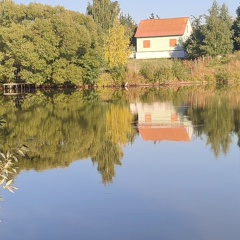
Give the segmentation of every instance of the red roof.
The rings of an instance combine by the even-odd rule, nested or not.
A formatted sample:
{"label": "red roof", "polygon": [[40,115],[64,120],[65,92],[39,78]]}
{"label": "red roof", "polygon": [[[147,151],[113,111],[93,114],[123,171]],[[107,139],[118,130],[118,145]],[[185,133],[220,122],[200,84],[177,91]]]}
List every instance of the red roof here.
{"label": "red roof", "polygon": [[174,127],[170,126],[160,127],[144,126],[140,126],[138,127],[139,131],[140,135],[141,135],[144,141],[173,141],[184,142],[188,142],[191,140],[188,134],[186,127],[182,126],[178,126]]}
{"label": "red roof", "polygon": [[139,26],[135,35],[136,38],[147,37],[154,37],[175,36],[181,36],[184,34],[186,27],[187,23],[189,19],[188,17],[183,17],[181,18],[158,19],[152,19],[142,20],[139,25]]}

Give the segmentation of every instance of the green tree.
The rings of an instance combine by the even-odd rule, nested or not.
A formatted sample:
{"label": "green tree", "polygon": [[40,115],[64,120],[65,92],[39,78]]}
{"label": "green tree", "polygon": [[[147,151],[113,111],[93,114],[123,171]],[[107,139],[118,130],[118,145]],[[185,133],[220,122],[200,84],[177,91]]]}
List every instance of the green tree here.
{"label": "green tree", "polygon": [[194,17],[194,21],[193,19],[192,24],[193,31],[191,35],[183,44],[183,46],[186,52],[189,59],[196,59],[204,54],[201,48],[201,47],[203,44],[204,36],[203,29],[204,27],[202,23],[202,15],[198,16],[200,17]]}
{"label": "green tree", "polygon": [[137,29],[137,25],[130,15],[129,14],[125,15],[127,14],[121,14],[119,18],[120,22],[125,28],[125,33],[128,37],[130,41],[130,43],[132,47],[136,46],[136,41],[134,37],[135,34]]}
{"label": "green tree", "polygon": [[240,50],[240,6],[239,6],[236,11],[237,16],[236,19],[233,23],[232,29],[233,31],[233,38],[234,46],[234,50]]}
{"label": "green tree", "polygon": [[227,6],[224,2],[220,8],[219,18],[224,22],[226,23],[229,29],[231,29],[232,25],[233,25],[233,21],[232,17],[229,12],[228,6]]}
{"label": "green tree", "polygon": [[155,15],[154,13],[151,13],[150,17],[149,15],[149,19],[160,19],[160,18],[157,14]]}
{"label": "green tree", "polygon": [[233,32],[231,29],[232,23],[232,19],[229,13],[228,8],[226,4],[224,4],[220,7],[216,0],[214,0],[212,5],[208,12],[210,13],[204,16],[204,21],[202,21],[203,15],[200,15],[198,18],[194,17],[192,24],[193,28],[193,32],[183,45],[190,59],[195,59],[201,56],[212,56],[225,55],[231,53],[233,49],[233,42],[232,38],[233,36]]}
{"label": "green tree", "polygon": [[202,47],[201,48],[204,54],[210,56],[225,55],[231,53],[233,49],[232,32],[229,25],[229,21],[227,21],[231,18],[229,17],[228,10],[226,5],[224,5],[220,8],[216,0],[214,0],[212,6],[209,10],[209,15],[206,15],[205,18],[206,23],[204,28],[203,29],[204,38]]}
{"label": "green tree", "polygon": [[0,20],[0,78],[2,82],[19,81],[38,85],[49,84],[53,85],[72,84],[76,85],[91,84],[97,80],[100,66],[97,62],[102,54],[99,42],[98,29],[92,18],[76,12],[66,10],[62,7],[54,7],[33,3],[27,6],[23,5],[18,5],[11,1],[0,1],[0,11],[3,17]]}
{"label": "green tree", "polygon": [[87,10],[87,14],[92,16],[95,22],[101,26],[101,29],[105,32],[110,29],[113,25],[115,21],[118,17],[120,13],[120,7],[117,1],[112,2],[111,0],[93,0],[92,4],[88,3]]}

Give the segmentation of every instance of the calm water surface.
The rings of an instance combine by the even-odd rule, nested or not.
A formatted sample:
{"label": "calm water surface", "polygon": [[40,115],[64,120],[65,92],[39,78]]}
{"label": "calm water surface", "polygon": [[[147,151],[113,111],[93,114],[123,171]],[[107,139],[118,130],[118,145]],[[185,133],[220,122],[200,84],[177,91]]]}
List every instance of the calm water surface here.
{"label": "calm water surface", "polygon": [[20,143],[28,145],[31,149],[26,159],[19,159],[18,172],[14,178],[14,185],[19,188],[14,194],[2,189],[1,194],[5,201],[1,202],[0,217],[0,227],[1,239],[8,240],[22,239],[47,240],[57,239],[112,240],[132,239],[141,240],[235,240],[239,238],[240,204],[240,155],[239,140],[240,106],[238,102],[238,94],[211,94],[207,92],[197,92],[182,90],[157,90],[150,92],[112,91],[108,93],[90,92],[74,92],[70,94],[39,93],[18,99],[2,96],[0,114],[6,119],[7,123],[1,134],[4,149]]}

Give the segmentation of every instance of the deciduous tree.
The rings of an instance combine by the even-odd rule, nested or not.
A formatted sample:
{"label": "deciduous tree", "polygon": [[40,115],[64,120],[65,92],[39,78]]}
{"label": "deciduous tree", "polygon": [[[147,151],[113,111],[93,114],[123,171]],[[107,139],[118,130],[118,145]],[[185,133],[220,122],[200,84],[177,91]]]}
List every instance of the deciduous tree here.
{"label": "deciduous tree", "polygon": [[92,16],[95,22],[99,24],[104,32],[105,32],[110,29],[113,25],[115,21],[119,16],[120,12],[120,7],[117,1],[112,2],[111,0],[93,0],[92,4],[89,3],[87,9],[87,14]]}
{"label": "deciduous tree", "polygon": [[123,25],[121,25],[119,21],[115,21],[115,23],[113,27],[109,30],[109,34],[106,38],[104,48],[105,55],[105,59],[107,62],[110,69],[118,68],[124,66],[127,62],[129,58],[130,54],[129,41],[128,37],[125,34],[125,29]]}
{"label": "deciduous tree", "polygon": [[134,36],[137,28],[137,25],[130,15],[128,13],[127,15],[121,14],[119,18],[120,22],[125,28],[125,31],[126,37],[127,35],[130,41],[130,43],[132,46],[136,46],[135,40]]}
{"label": "deciduous tree", "polygon": [[98,77],[99,64],[96,64],[96,60],[101,56],[98,33],[97,31],[98,27],[91,17],[75,12],[66,10],[62,7],[55,7],[34,3],[27,5],[18,5],[10,1],[0,1],[0,12],[2,16],[0,20],[0,78],[2,82],[20,81],[39,85],[46,84],[71,84],[78,85],[94,83]]}

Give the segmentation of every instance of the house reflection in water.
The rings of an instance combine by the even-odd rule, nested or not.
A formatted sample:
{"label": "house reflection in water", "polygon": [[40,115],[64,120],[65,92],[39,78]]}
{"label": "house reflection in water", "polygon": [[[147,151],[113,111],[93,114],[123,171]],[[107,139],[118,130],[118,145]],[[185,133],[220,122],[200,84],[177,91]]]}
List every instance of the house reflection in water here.
{"label": "house reflection in water", "polygon": [[186,107],[182,106],[178,107],[174,107],[172,103],[166,102],[156,102],[151,104],[141,103],[134,103],[130,104],[130,108],[132,113],[138,116],[138,130],[144,141],[152,141],[156,142],[161,141],[172,141],[187,142],[191,141],[193,133],[193,127],[191,121],[188,120],[186,114],[185,116]]}

